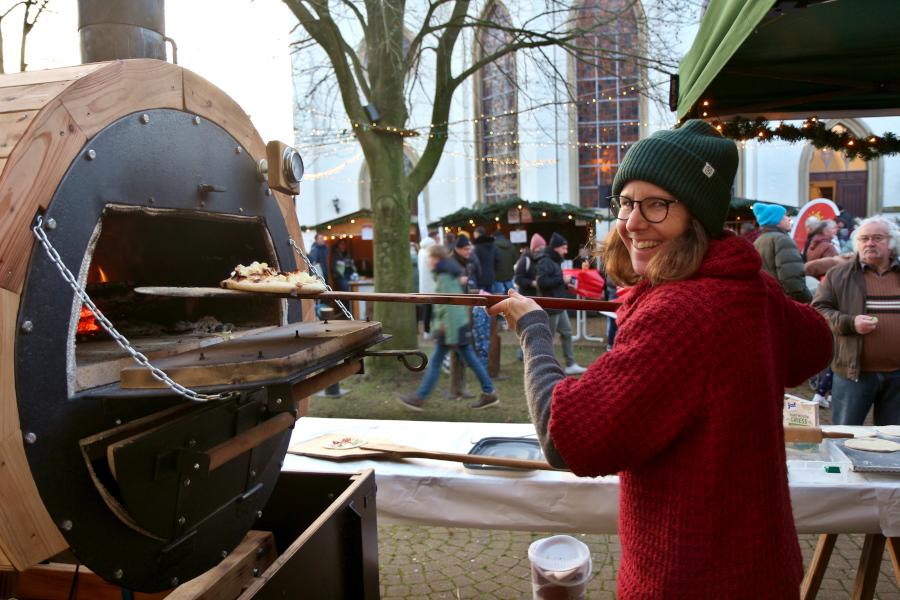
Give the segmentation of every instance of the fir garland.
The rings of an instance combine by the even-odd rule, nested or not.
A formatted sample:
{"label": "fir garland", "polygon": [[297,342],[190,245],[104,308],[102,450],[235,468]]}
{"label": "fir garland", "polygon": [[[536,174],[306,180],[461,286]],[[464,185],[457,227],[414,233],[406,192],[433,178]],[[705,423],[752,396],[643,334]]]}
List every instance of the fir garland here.
{"label": "fir garland", "polygon": [[740,118],[726,122],[712,121],[712,125],[726,137],[742,141],[753,139],[763,142],[779,139],[790,142],[807,141],[819,149],[827,148],[842,152],[851,160],[858,157],[865,161],[884,156],[900,154],[900,141],[895,134],[889,132],[879,136],[858,137],[848,130],[837,131],[827,128],[823,122],[814,117],[810,117],[801,126],[789,125],[782,122],[777,127],[770,127],[768,120],[760,118],[753,121]]}

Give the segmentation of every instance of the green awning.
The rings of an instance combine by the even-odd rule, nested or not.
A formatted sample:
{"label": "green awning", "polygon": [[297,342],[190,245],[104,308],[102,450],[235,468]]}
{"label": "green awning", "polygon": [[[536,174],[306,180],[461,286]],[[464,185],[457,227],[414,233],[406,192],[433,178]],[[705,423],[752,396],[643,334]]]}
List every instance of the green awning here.
{"label": "green awning", "polygon": [[770,119],[789,118],[887,115],[900,113],[900,36],[896,30],[900,19],[900,0],[811,0],[805,3],[794,0],[711,0],[693,45],[681,62],[677,82],[677,117],[702,117],[723,119],[740,115],[747,118],[764,116]]}
{"label": "green awning", "polygon": [[429,227],[444,226],[459,226],[468,224],[470,219],[478,224],[494,222],[495,217],[500,217],[505,223],[508,210],[519,205],[526,207],[532,214],[546,212],[550,220],[567,220],[570,214],[573,218],[591,220],[605,218],[604,212],[596,209],[579,207],[568,203],[559,204],[539,201],[530,201],[519,199],[510,199],[504,201],[488,204],[478,204],[470,208],[465,207],[445,216],[434,222],[428,223]]}

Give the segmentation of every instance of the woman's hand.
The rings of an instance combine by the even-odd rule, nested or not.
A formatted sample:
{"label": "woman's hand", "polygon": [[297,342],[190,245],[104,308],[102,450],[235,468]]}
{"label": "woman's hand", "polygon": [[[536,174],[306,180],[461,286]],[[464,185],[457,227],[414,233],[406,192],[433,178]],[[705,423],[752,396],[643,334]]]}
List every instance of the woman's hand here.
{"label": "woman's hand", "polygon": [[521,295],[514,290],[510,289],[508,293],[509,297],[487,308],[488,314],[492,316],[503,314],[509,323],[510,328],[515,329],[517,321],[526,313],[542,309],[535,301],[528,297]]}

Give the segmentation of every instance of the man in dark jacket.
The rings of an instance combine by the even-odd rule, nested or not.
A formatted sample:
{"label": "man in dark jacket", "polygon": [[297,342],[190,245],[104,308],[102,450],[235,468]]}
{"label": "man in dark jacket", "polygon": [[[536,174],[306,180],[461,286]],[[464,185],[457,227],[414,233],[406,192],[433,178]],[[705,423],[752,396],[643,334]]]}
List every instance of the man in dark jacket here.
{"label": "man in dark jacket", "polygon": [[813,299],[805,280],[804,263],[796,244],[788,234],[791,224],[784,207],[772,204],[756,203],[752,208],[760,228],[760,236],[753,242],[762,259],[764,270],[777,279],[788,296],[800,302],[808,303]]}
{"label": "man in dark jacket", "polygon": [[320,233],[316,233],[314,242],[311,246],[308,257],[313,265],[319,269],[319,274],[328,282],[329,274],[328,247],[325,242],[325,235]]}
{"label": "man in dark jacket", "polygon": [[479,289],[479,282],[481,278],[481,270],[479,261],[473,251],[474,247],[467,236],[460,234],[456,241],[452,256],[463,268],[468,277],[467,291],[471,291]]}
{"label": "man in dark jacket", "polygon": [[480,276],[478,279],[478,288],[492,293],[495,280],[495,268],[497,260],[497,255],[494,238],[486,233],[484,227],[478,226],[474,231],[474,252],[480,267]]}
{"label": "man in dark jacket", "polygon": [[518,252],[510,241],[506,238],[502,232],[498,232],[494,234],[497,258],[495,275],[496,279],[493,292],[500,294],[507,294],[508,290],[513,288],[514,272],[515,264],[518,257]]}
{"label": "man in dark jacket", "polygon": [[[561,235],[554,232],[547,247],[539,255],[537,261],[537,275],[536,280],[540,296],[569,298],[568,290],[571,286],[571,276],[564,275],[561,266],[568,250],[567,240]],[[566,365],[564,370],[567,375],[581,374],[587,370],[575,362],[572,341],[572,328],[567,311],[547,309],[550,323],[551,337],[559,331]]]}
{"label": "man in dark jacket", "polygon": [[853,238],[856,253],[853,259],[828,271],[817,290],[812,306],[823,315],[830,325],[835,339],[832,367],[834,374],[832,398],[834,424],[862,425],[870,408],[874,404],[874,425],[900,425],[900,262],[897,248],[900,238],[899,228],[884,216],[874,216],[861,222]]}

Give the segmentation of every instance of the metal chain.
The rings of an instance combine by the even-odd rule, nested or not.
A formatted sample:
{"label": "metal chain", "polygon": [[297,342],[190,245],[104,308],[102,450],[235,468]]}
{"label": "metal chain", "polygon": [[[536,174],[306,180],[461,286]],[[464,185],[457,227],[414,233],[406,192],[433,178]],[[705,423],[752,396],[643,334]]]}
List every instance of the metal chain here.
{"label": "metal chain", "polygon": [[128,339],[118,332],[113,325],[100,310],[82,287],[78,284],[77,280],[64,264],[60,256],[50,242],[42,228],[43,220],[38,215],[36,224],[32,229],[33,233],[41,243],[50,259],[82,302],[93,314],[103,328],[123,350],[127,352],[136,362],[148,370],[153,377],[162,382],[179,395],[193,401],[201,401],[222,400],[234,396],[233,392],[214,394],[203,394],[185,387],[171,379],[165,372],[151,364],[148,358],[132,346]]}
{"label": "metal chain", "polygon": [[[308,272],[315,275],[324,285],[327,292],[332,292],[333,290],[319,271],[312,263],[308,257],[303,251],[295,242],[290,236],[287,240],[297,255],[301,257],[307,266]],[[341,309],[348,320],[355,320],[351,313],[340,300],[335,300],[339,308]]]}

